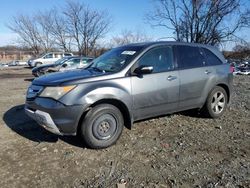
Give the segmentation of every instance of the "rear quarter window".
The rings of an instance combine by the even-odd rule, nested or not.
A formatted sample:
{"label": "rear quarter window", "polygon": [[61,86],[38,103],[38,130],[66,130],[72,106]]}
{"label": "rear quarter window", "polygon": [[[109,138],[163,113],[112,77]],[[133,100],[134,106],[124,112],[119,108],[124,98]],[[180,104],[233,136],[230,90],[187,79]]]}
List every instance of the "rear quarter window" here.
{"label": "rear quarter window", "polygon": [[220,65],[224,63],[214,54],[214,53],[209,50],[205,48],[203,48],[204,54],[205,52],[206,61],[206,65],[212,66],[213,65]]}
{"label": "rear quarter window", "polygon": [[177,46],[176,47],[177,56],[178,60],[177,62],[178,64],[178,68],[180,69],[184,69],[200,67],[204,66],[205,62],[204,56],[203,55],[198,47],[188,46],[183,46],[179,45]]}
{"label": "rear quarter window", "polygon": [[58,53],[55,53],[54,56],[56,58],[62,58],[62,54]]}

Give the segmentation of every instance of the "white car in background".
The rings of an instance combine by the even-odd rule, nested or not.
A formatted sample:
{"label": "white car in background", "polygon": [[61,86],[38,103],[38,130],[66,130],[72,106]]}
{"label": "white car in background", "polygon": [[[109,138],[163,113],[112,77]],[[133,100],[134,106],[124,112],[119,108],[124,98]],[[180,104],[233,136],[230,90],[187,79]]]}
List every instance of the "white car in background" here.
{"label": "white car in background", "polygon": [[238,71],[238,74],[243,75],[250,75],[250,68],[243,68],[245,69],[241,69],[239,73]]}
{"label": "white car in background", "polygon": [[0,63],[0,68],[3,68],[8,67],[8,64],[4,63]]}
{"label": "white car in background", "polygon": [[17,61],[17,65],[20,66],[25,66],[29,64],[25,61]]}
{"label": "white car in background", "polygon": [[73,56],[73,54],[68,52],[50,52],[42,55],[38,58],[28,60],[28,65],[31,67],[35,67],[45,64],[51,64],[64,57],[71,56]]}
{"label": "white car in background", "polygon": [[239,67],[235,68],[235,70],[233,74],[236,75],[250,75],[250,67],[246,66],[248,67]]}
{"label": "white car in background", "polygon": [[16,60],[14,60],[8,63],[9,66],[23,66],[28,65],[28,63],[24,61]]}

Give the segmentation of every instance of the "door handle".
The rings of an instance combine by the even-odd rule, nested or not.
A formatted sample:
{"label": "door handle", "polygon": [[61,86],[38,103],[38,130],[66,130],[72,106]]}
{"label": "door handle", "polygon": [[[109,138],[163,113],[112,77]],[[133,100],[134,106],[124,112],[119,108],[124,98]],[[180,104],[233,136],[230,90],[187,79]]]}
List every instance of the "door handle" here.
{"label": "door handle", "polygon": [[170,81],[177,79],[177,77],[175,76],[171,76],[171,75],[167,77],[167,80]]}
{"label": "door handle", "polygon": [[210,74],[212,72],[207,70],[206,69],[205,74]]}

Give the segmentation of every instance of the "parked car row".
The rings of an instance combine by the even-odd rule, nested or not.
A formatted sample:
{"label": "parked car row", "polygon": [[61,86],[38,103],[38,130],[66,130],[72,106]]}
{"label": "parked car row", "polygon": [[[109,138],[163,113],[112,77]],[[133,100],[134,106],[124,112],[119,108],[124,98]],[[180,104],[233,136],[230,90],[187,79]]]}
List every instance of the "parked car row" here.
{"label": "parked car row", "polygon": [[28,60],[28,65],[31,67],[35,67],[45,64],[50,64],[55,62],[60,59],[64,57],[70,57],[74,55],[72,53],[64,52],[50,52],[48,53],[42,54],[40,57],[36,58],[35,58]]}
{"label": "parked car row", "polygon": [[41,65],[36,67],[32,69],[32,74],[36,77],[38,77],[45,74],[56,72],[62,72],[79,68],[83,68],[87,66],[87,65],[94,59],[90,57],[74,56],[67,56],[58,60],[54,63]]}
{"label": "parked car row", "polygon": [[234,75],[250,75],[250,66],[248,62],[244,62],[246,63],[242,63],[238,65],[236,65],[232,63],[231,64],[231,65],[233,72]]}
{"label": "parked car row", "polygon": [[85,67],[94,59],[93,57],[75,56],[71,53],[61,52],[50,52],[39,56],[41,57],[31,59],[26,62],[17,60],[14,60],[8,63],[0,63],[0,68],[15,66],[23,66],[28,65],[33,68],[32,70],[32,74],[36,77],[38,77],[45,74],[56,72],[62,72]]}
{"label": "parked car row", "polygon": [[4,63],[0,63],[0,68],[8,67],[8,64]]}
{"label": "parked car row", "polygon": [[12,60],[14,61],[11,61],[7,63],[0,63],[0,67],[4,67],[19,66],[23,66],[28,65],[26,61]]}
{"label": "parked car row", "polygon": [[233,74],[236,75],[250,75],[250,67],[235,67]]}
{"label": "parked car row", "polygon": [[8,65],[9,66],[25,66],[29,64],[25,61],[14,60],[14,61],[9,62]]}

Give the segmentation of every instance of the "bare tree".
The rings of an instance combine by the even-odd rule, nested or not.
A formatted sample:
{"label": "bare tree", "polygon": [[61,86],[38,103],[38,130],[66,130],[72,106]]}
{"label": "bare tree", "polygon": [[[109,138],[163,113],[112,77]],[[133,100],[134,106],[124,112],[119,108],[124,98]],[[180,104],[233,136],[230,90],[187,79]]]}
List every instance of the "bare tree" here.
{"label": "bare tree", "polygon": [[250,9],[247,9],[245,13],[243,14],[242,18],[243,22],[243,26],[249,28],[250,28]]}
{"label": "bare tree", "polygon": [[49,20],[48,21],[48,25],[50,26],[50,30],[51,38],[53,38],[54,41],[57,46],[65,51],[71,51],[71,45],[73,38],[67,31],[68,31],[67,27],[67,23],[65,19],[62,15],[58,13],[58,10],[54,8],[54,9],[51,10],[51,16]]}
{"label": "bare tree", "polygon": [[34,50],[34,53],[37,54],[40,52],[41,46],[40,39],[41,39],[38,27],[37,26],[34,18],[20,14],[14,17],[13,16],[12,22],[10,22],[7,26],[8,28],[19,35],[20,37],[19,43],[24,46],[27,46]]}
{"label": "bare tree", "polygon": [[19,35],[20,40],[19,42],[24,46],[30,47],[34,50],[36,54],[42,51],[48,51],[55,48],[63,49],[65,51],[71,51],[73,45],[75,45],[80,55],[87,55],[91,53],[91,51],[95,50],[96,48],[97,41],[103,37],[109,31],[111,22],[111,18],[108,13],[103,12],[99,11],[93,10],[81,3],[76,1],[68,1],[65,7],[65,12],[60,12],[55,8],[48,11],[41,11],[36,14],[30,16],[22,15],[18,15],[13,17],[12,21],[7,25],[11,30]]}
{"label": "bare tree", "polygon": [[52,36],[53,22],[54,17],[53,16],[53,11],[49,11],[41,12],[41,11],[37,13],[38,14],[34,16],[34,19],[38,28],[40,39],[39,37],[39,41],[43,48],[45,52],[49,51],[54,48],[55,48],[55,40]]}
{"label": "bare tree", "polygon": [[[146,16],[147,22],[154,26],[161,26],[172,30],[176,36],[176,40],[181,41],[202,43],[215,45],[228,39],[233,36],[237,30],[243,26],[243,15],[240,11],[240,0],[156,0],[157,4],[153,12],[149,12]],[[233,22],[229,20],[233,20]]]}
{"label": "bare tree", "polygon": [[135,32],[128,30],[123,30],[120,35],[116,36],[112,38],[112,45],[117,46],[123,45],[131,43],[144,42],[149,41],[152,39],[149,37],[144,33],[139,30],[135,31]]}
{"label": "bare tree", "polygon": [[67,32],[73,37],[76,43],[79,53],[84,55],[88,55],[91,51],[91,49],[94,49],[98,39],[102,38],[109,30],[110,29],[111,19],[108,13],[95,11],[96,10],[92,10],[87,6],[82,3],[73,1],[68,1],[67,4],[64,14],[67,22],[68,30]]}
{"label": "bare tree", "polygon": [[235,52],[239,52],[250,51],[250,43],[246,43],[244,44],[237,44],[237,45],[233,47],[233,51]]}

